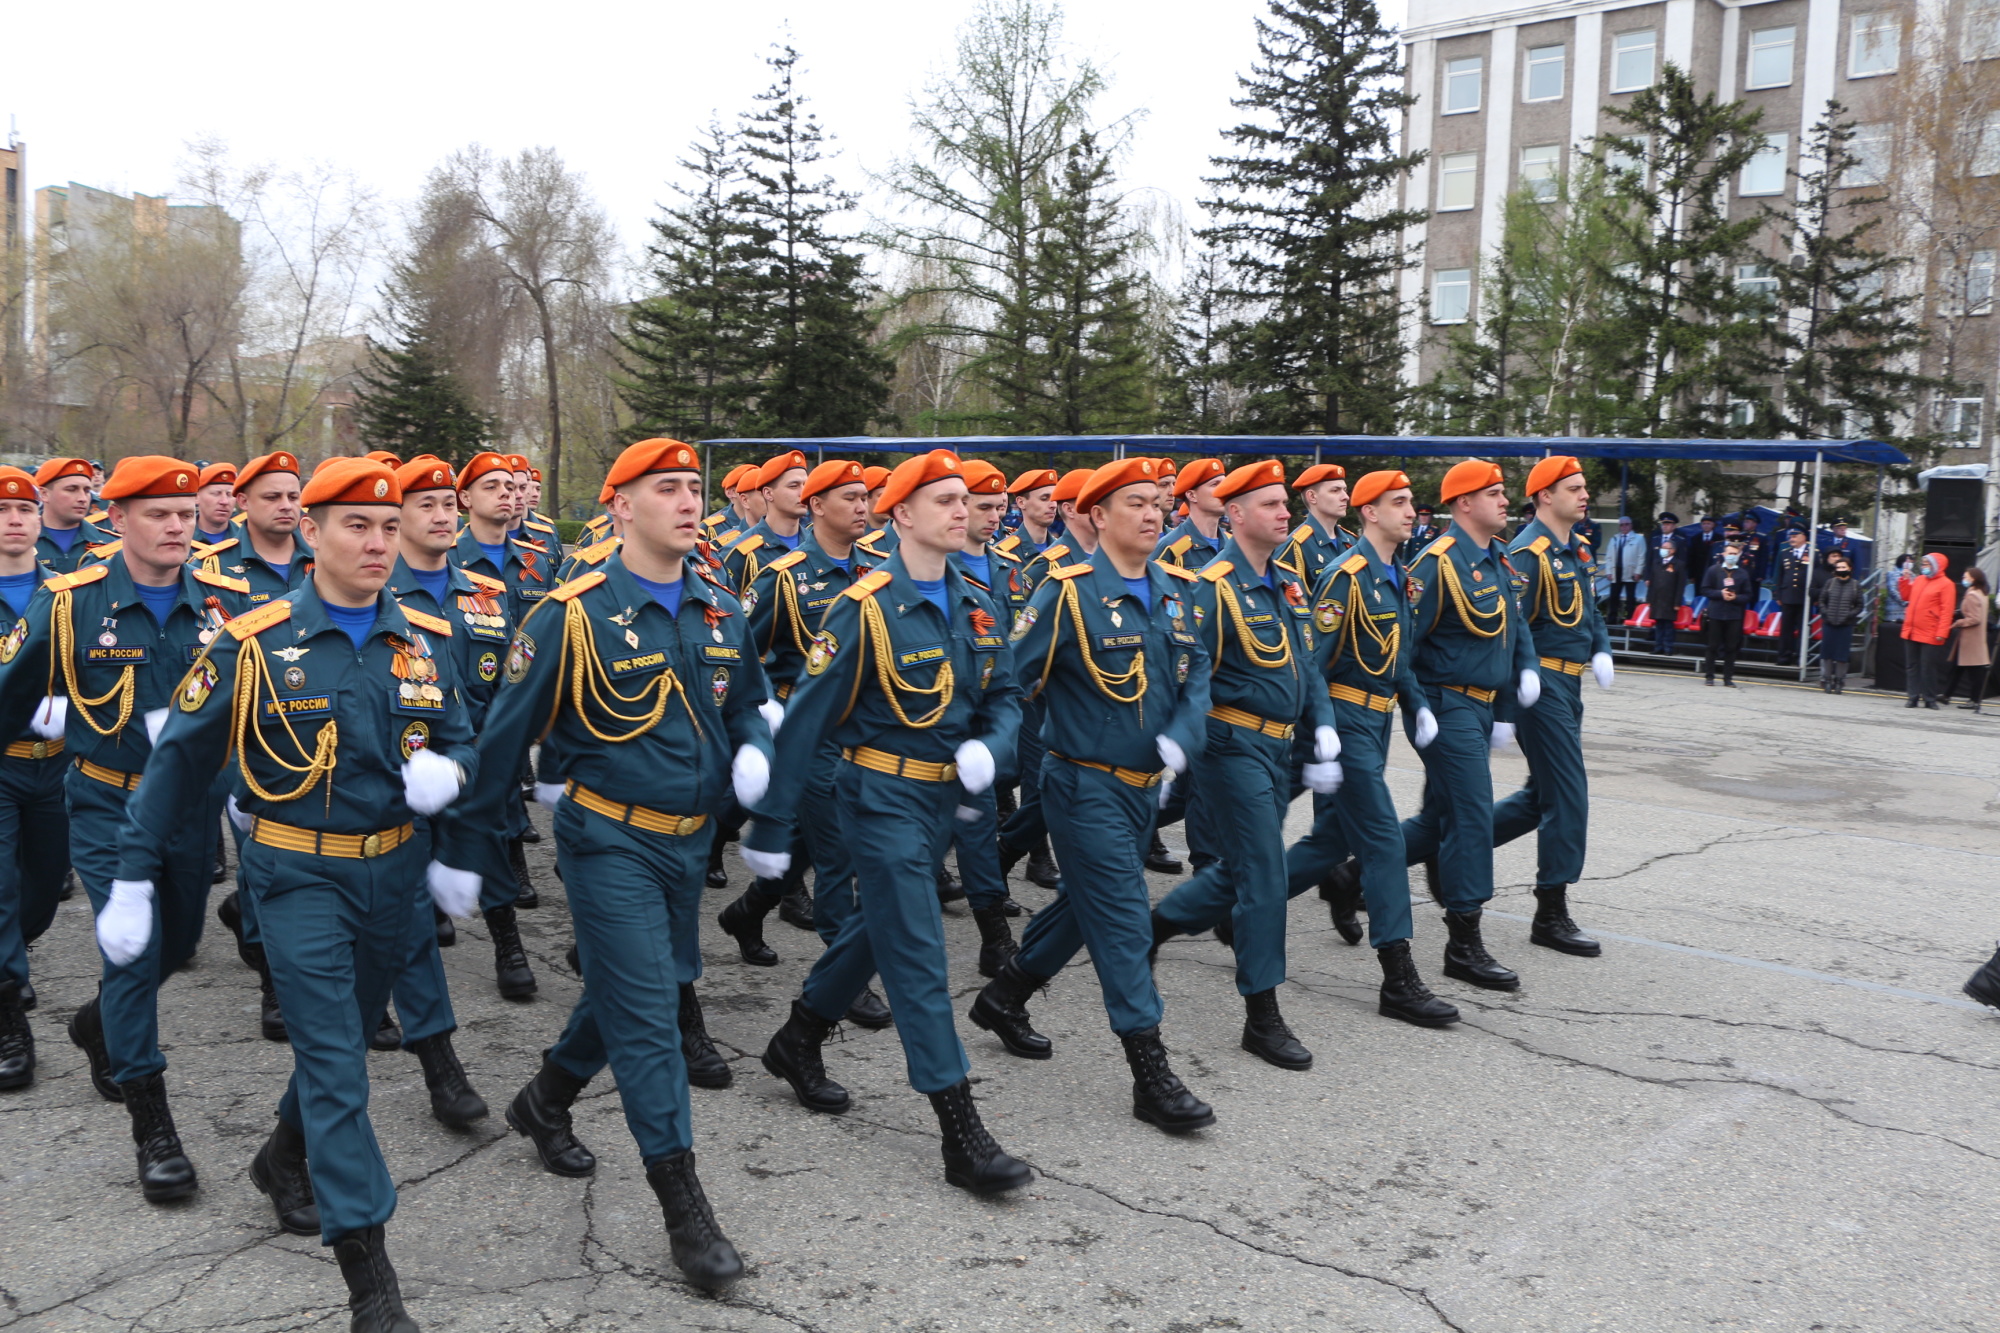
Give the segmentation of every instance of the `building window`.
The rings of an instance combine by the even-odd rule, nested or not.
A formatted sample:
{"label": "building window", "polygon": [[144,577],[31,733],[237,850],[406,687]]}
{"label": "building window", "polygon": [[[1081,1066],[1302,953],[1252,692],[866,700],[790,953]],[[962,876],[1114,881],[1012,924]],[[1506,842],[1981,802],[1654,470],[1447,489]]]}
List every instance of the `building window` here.
{"label": "building window", "polygon": [[1471,209],[1475,206],[1478,156],[1476,152],[1445,154],[1440,158],[1438,211],[1455,211]]}
{"label": "building window", "polygon": [[1786,178],[1788,136],[1784,134],[1761,135],[1762,144],[1741,171],[1738,194],[1743,197],[1780,195],[1784,190]]}
{"label": "building window", "polygon": [[1996,251],[1989,249],[1973,251],[1967,270],[1966,285],[1966,313],[1970,315],[1988,315],[1992,313],[1995,277]]}
{"label": "building window", "polygon": [[1448,60],[1445,65],[1443,115],[1477,112],[1481,105],[1483,57],[1474,56]]}
{"label": "building window", "polygon": [[1525,146],[1521,152],[1520,173],[1521,181],[1537,202],[1546,202],[1557,197],[1561,150],[1559,145]]}
{"label": "building window", "polygon": [[1895,72],[1899,62],[1900,26],[1896,15],[1889,13],[1855,15],[1851,20],[1849,54],[1849,78],[1870,77]]}
{"label": "building window", "polygon": [[1468,268],[1435,269],[1432,294],[1432,322],[1436,324],[1454,324],[1468,322],[1471,302],[1472,271]]}
{"label": "building window", "polygon": [[1654,29],[1617,34],[1614,38],[1610,91],[1614,93],[1636,91],[1647,87],[1653,82],[1656,38]]}
{"label": "building window", "polygon": [[1628,152],[1614,144],[1606,143],[1603,152],[1603,160],[1606,171],[1612,173],[1631,173],[1639,176],[1643,184],[1645,173],[1645,160],[1650,151],[1650,136],[1637,136],[1628,140],[1636,146],[1637,152]]}
{"label": "building window", "polygon": [[1757,89],[1789,86],[1793,81],[1795,29],[1792,25],[1752,31],[1749,49],[1746,88]]}
{"label": "building window", "polygon": [[1778,284],[1768,263],[1740,263],[1735,266],[1735,285],[1738,292],[1748,300],[1761,304],[1770,304],[1775,300]]}
{"label": "building window", "polygon": [[1983,397],[1969,397],[1949,400],[1946,405],[1944,431],[1960,447],[1977,447],[1981,441]]}
{"label": "building window", "polygon": [[1967,174],[1977,177],[2000,174],[2000,112],[1993,112],[1966,124],[1962,130],[1961,157],[1966,163]]}
{"label": "building window", "polygon": [[1879,185],[1887,178],[1893,128],[1887,121],[1857,125],[1847,147],[1855,160],[1842,175],[1839,184],[1842,188]]}
{"label": "building window", "polygon": [[1529,102],[1560,100],[1564,94],[1566,46],[1557,45],[1528,48],[1524,79],[1523,100]]}
{"label": "building window", "polygon": [[1727,406],[1727,426],[1733,430],[1748,430],[1755,422],[1755,406],[1750,400],[1730,399]]}
{"label": "building window", "polygon": [[2000,0],[1973,0],[1966,6],[1962,54],[1965,60],[1979,60],[2000,56]]}

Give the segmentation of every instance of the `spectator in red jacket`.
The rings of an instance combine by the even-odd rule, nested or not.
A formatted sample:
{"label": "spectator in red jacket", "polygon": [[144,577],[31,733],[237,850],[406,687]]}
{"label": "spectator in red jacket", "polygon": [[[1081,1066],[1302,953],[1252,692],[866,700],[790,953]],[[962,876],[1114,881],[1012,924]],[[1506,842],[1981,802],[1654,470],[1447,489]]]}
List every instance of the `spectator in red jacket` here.
{"label": "spectator in red jacket", "polygon": [[1922,576],[1912,580],[1906,573],[1900,581],[1898,591],[1908,605],[1901,634],[1905,642],[1908,708],[1939,709],[1939,696],[1956,612],[1956,590],[1948,576],[1948,561],[1943,554],[1931,553],[1922,558]]}

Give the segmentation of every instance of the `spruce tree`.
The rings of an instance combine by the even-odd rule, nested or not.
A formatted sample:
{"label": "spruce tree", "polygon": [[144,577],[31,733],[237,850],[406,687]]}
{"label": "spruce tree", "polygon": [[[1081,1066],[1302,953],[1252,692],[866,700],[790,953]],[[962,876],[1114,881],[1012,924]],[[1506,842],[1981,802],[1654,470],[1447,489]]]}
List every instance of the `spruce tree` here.
{"label": "spruce tree", "polygon": [[387,450],[405,459],[427,451],[458,467],[486,446],[494,431],[494,420],[478,411],[434,345],[418,335],[398,347],[370,340],[368,366],[359,371],[354,417],[359,438],[368,448]]}
{"label": "spruce tree", "polygon": [[1259,57],[1234,104],[1255,117],[1224,133],[1236,153],[1210,159],[1220,174],[1208,182],[1218,193],[1204,204],[1216,221],[1200,236],[1228,255],[1231,276],[1227,294],[1250,312],[1231,326],[1232,375],[1251,393],[1250,410],[1258,424],[1273,431],[1391,432],[1397,420],[1404,309],[1396,285],[1411,256],[1402,235],[1425,214],[1384,203],[1423,155],[1396,152],[1397,120],[1417,99],[1403,89],[1398,40],[1370,0],[1271,0],[1268,18],[1257,23]]}

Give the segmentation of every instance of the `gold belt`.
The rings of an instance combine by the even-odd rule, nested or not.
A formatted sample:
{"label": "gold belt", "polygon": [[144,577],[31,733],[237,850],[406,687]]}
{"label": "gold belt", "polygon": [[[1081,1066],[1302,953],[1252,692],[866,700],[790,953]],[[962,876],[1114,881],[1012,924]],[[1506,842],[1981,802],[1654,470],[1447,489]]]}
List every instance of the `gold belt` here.
{"label": "gold belt", "polygon": [[1159,785],[1164,775],[1164,770],[1150,772],[1133,769],[1116,767],[1101,763],[1067,757],[1051,750],[1050,754],[1059,759],[1083,767],[1111,774],[1126,785],[1138,788],[1149,788]]}
{"label": "gold belt", "polygon": [[1352,686],[1339,683],[1329,683],[1328,692],[1331,699],[1379,712],[1387,713],[1393,711],[1398,697],[1394,694],[1384,695],[1371,693]]}
{"label": "gold belt", "polygon": [[1231,707],[1218,705],[1209,709],[1208,716],[1234,726],[1257,731],[1264,735],[1278,739],[1291,740],[1295,734],[1295,724],[1267,720],[1249,712]]}
{"label": "gold belt", "polygon": [[6,757],[38,760],[63,754],[66,741],[61,737],[53,739],[22,740],[8,744],[5,749]]}
{"label": "gold belt", "polygon": [[1461,685],[1449,684],[1442,688],[1461,693],[1482,703],[1490,705],[1498,695],[1496,690]]}
{"label": "gold belt", "polygon": [[584,787],[573,780],[567,784],[567,793],[577,804],[590,811],[643,830],[673,836],[688,836],[702,829],[707,823],[708,815],[673,815],[641,806],[614,802]]}
{"label": "gold belt", "polygon": [[946,782],[954,780],[959,772],[955,763],[934,763],[912,759],[867,747],[847,747],[840,753],[843,759],[870,770],[927,782]]}
{"label": "gold belt", "polygon": [[415,835],[414,823],[410,823],[364,835],[323,832],[299,828],[260,817],[255,822],[250,836],[256,843],[284,850],[345,859],[371,859],[399,847]]}
{"label": "gold belt", "polygon": [[781,701],[787,700],[793,691],[794,686],[790,683],[782,683],[777,686],[775,692],[777,699]]}
{"label": "gold belt", "polygon": [[103,783],[128,791],[134,790],[140,785],[141,774],[124,772],[108,768],[79,757],[76,761],[77,768],[86,776]]}
{"label": "gold belt", "polygon": [[1539,664],[1544,669],[1579,678],[1587,668],[1587,663],[1571,661],[1554,657],[1539,657]]}

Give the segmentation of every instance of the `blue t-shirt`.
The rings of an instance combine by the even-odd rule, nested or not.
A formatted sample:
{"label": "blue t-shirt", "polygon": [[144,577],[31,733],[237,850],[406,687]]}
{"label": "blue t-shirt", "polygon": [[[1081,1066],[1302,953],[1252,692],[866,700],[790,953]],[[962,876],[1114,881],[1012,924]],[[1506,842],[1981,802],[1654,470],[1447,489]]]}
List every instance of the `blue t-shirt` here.
{"label": "blue t-shirt", "polygon": [[968,572],[980,583],[990,588],[992,584],[990,557],[983,549],[979,555],[961,553],[961,558]]}
{"label": "blue t-shirt", "polygon": [[411,573],[418,583],[431,597],[440,608],[446,607],[447,590],[450,580],[450,568],[446,565],[434,570],[411,569]]}
{"label": "blue t-shirt", "polygon": [[41,579],[40,573],[32,569],[26,573],[18,575],[0,575],[0,600],[4,600],[16,617],[23,615]]}
{"label": "blue t-shirt", "polygon": [[851,572],[851,557],[836,559],[829,556],[827,558],[828,562],[836,566],[845,572]]}
{"label": "blue t-shirt", "polygon": [[289,582],[289,570],[293,561],[288,561],[283,563],[267,562],[268,567],[282,580]]}
{"label": "blue t-shirt", "polygon": [[1128,589],[1141,603],[1150,612],[1151,599],[1149,579],[1144,575],[1134,578],[1127,578],[1123,580]]}
{"label": "blue t-shirt", "polygon": [[226,532],[218,533],[210,533],[196,529],[195,540],[204,545],[212,545],[228,539],[230,534]]}
{"label": "blue t-shirt", "polygon": [[797,533],[788,537],[774,532],[770,534],[773,540],[778,544],[783,546],[789,551],[797,548],[802,538],[802,529],[801,533]]}
{"label": "blue t-shirt", "polygon": [[950,612],[945,590],[947,580],[941,579],[928,581],[916,579],[912,580],[919,593],[938,608],[949,620]]}
{"label": "blue t-shirt", "polygon": [[65,529],[52,528],[45,525],[41,531],[67,555],[81,534],[81,525]]}
{"label": "blue t-shirt", "polygon": [[685,579],[668,582],[655,582],[632,574],[633,580],[673,617],[677,618],[681,607]]}
{"label": "blue t-shirt", "polygon": [[365,643],[377,617],[377,605],[373,603],[360,607],[342,607],[329,602],[321,602],[329,617],[336,626],[347,633],[358,651]]}
{"label": "blue t-shirt", "polygon": [[506,561],[507,549],[505,541],[501,543],[491,545],[481,542],[476,543],[492,563],[495,569],[504,573]]}
{"label": "blue t-shirt", "polygon": [[139,583],[135,579],[134,590],[160,626],[164,627],[179,596],[181,585],[177,582],[158,586]]}

